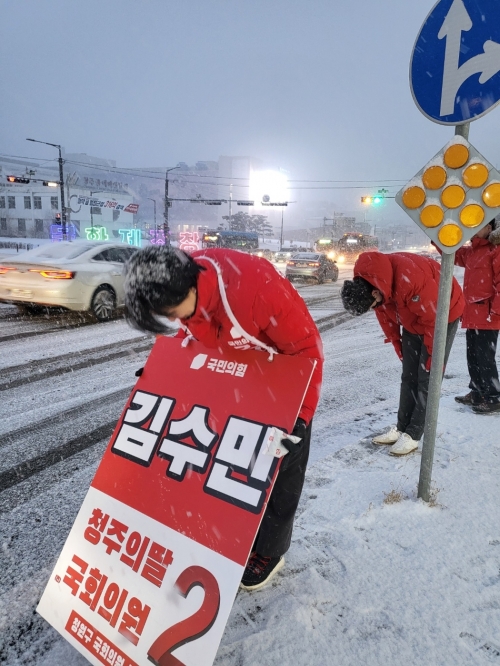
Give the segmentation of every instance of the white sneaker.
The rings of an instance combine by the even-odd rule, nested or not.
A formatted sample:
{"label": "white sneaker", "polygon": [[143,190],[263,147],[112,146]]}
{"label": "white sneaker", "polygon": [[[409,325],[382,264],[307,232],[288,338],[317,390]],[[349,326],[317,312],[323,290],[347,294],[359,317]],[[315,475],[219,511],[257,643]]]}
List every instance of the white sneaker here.
{"label": "white sneaker", "polygon": [[390,454],[399,456],[406,455],[410,453],[418,448],[418,441],[412,439],[409,435],[405,433],[401,433],[399,438],[389,451]]}
{"label": "white sneaker", "polygon": [[377,445],[394,444],[400,438],[401,433],[394,425],[386,432],[373,438],[372,442]]}

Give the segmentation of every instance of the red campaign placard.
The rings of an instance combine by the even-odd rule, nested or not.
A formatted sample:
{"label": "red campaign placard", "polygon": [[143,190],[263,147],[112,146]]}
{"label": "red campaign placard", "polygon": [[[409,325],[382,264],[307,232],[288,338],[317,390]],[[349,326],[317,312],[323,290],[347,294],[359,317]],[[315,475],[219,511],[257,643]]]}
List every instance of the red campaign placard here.
{"label": "red campaign placard", "polygon": [[[133,391],[92,484],[101,491],[241,564],[246,562],[278,464],[274,458],[265,473],[253,480],[248,470],[269,426],[277,426],[288,433],[293,429],[313,368],[311,359],[276,355],[270,363],[267,353],[255,351],[232,352],[230,356],[208,350],[199,343],[191,342],[187,348],[181,348],[179,339],[161,337],[155,344],[141,377]],[[155,433],[141,446],[124,443],[125,437],[134,438],[134,428],[147,426],[154,419],[146,406],[140,410],[128,412],[132,402],[141,398],[144,405],[149,398],[156,417],[170,419],[168,445],[157,446],[160,435]],[[186,446],[175,441],[193,442],[188,432],[194,423],[197,428],[198,448],[189,446],[191,468],[174,458],[185,455]],[[164,396],[164,404],[153,404],[154,396]],[[137,493],[137,486],[147,488],[147,493]],[[238,438],[242,438],[244,443],[237,452]],[[172,421],[177,422],[176,432],[172,435]],[[235,524],[242,533],[235,538]],[[237,469],[232,473],[228,470],[231,465]],[[194,508],[199,516],[193,519]]]}
{"label": "red campaign placard", "polygon": [[142,375],[132,391],[61,554],[37,610],[92,663],[113,666],[210,666],[214,659],[279,466],[279,460],[265,453],[274,427],[291,432],[316,363],[311,359],[276,355],[270,363],[267,353],[257,351],[223,352],[206,349],[195,340],[183,348],[179,339],[161,337],[156,341]]}
{"label": "red campaign placard", "polygon": [[100,662],[106,666],[112,664],[115,666],[139,666],[121,652],[118,647],[109,641],[98,631],[77,613],[73,611],[69,618],[65,628],[87,651],[93,653]]}

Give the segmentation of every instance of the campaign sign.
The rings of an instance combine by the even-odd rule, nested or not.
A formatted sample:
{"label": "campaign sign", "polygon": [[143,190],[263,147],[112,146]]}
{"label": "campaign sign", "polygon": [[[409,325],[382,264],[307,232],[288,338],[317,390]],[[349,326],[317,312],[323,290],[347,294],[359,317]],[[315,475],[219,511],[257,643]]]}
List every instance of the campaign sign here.
{"label": "campaign sign", "polygon": [[155,343],[144,370],[127,403],[37,609],[37,611],[94,665],[114,666],[207,666],[212,665],[281,461],[266,452],[275,427],[291,433],[316,361],[295,356],[275,355],[271,363],[266,352],[210,350],[193,340],[184,349],[180,339],[161,337]]}

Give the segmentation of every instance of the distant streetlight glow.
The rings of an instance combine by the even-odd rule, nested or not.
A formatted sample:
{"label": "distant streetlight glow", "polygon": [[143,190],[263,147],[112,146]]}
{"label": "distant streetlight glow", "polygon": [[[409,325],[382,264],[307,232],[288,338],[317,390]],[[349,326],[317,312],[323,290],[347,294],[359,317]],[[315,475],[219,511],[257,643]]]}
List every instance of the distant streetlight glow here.
{"label": "distant streetlight glow", "polygon": [[261,206],[262,202],[267,203],[287,202],[288,198],[288,188],[287,179],[285,175],[279,172],[271,171],[254,171],[250,173],[249,190],[249,199],[255,201],[255,207]]}

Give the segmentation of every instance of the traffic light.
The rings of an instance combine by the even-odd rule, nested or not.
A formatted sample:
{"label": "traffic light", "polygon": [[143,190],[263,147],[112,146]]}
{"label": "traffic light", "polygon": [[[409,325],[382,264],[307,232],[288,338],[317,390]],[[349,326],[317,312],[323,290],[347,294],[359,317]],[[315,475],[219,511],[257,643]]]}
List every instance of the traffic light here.
{"label": "traffic light", "polygon": [[383,200],[384,197],[380,195],[376,195],[372,196],[367,196],[361,197],[361,202],[367,205],[376,205],[380,204]]}
{"label": "traffic light", "polygon": [[31,182],[29,178],[18,177],[11,175],[7,175],[6,178],[8,182],[15,183],[27,184]]}
{"label": "traffic light", "polygon": [[378,205],[383,202],[388,191],[387,189],[382,188],[377,191],[377,193],[371,196],[365,196],[361,197],[361,203],[368,205]]}
{"label": "traffic light", "polygon": [[58,187],[59,185],[59,183],[58,182],[48,181],[44,181],[42,182],[43,186],[54,187]]}
{"label": "traffic light", "polygon": [[445,253],[453,253],[500,213],[500,173],[467,141],[463,137],[455,136],[396,195],[396,201],[436,245]]}

